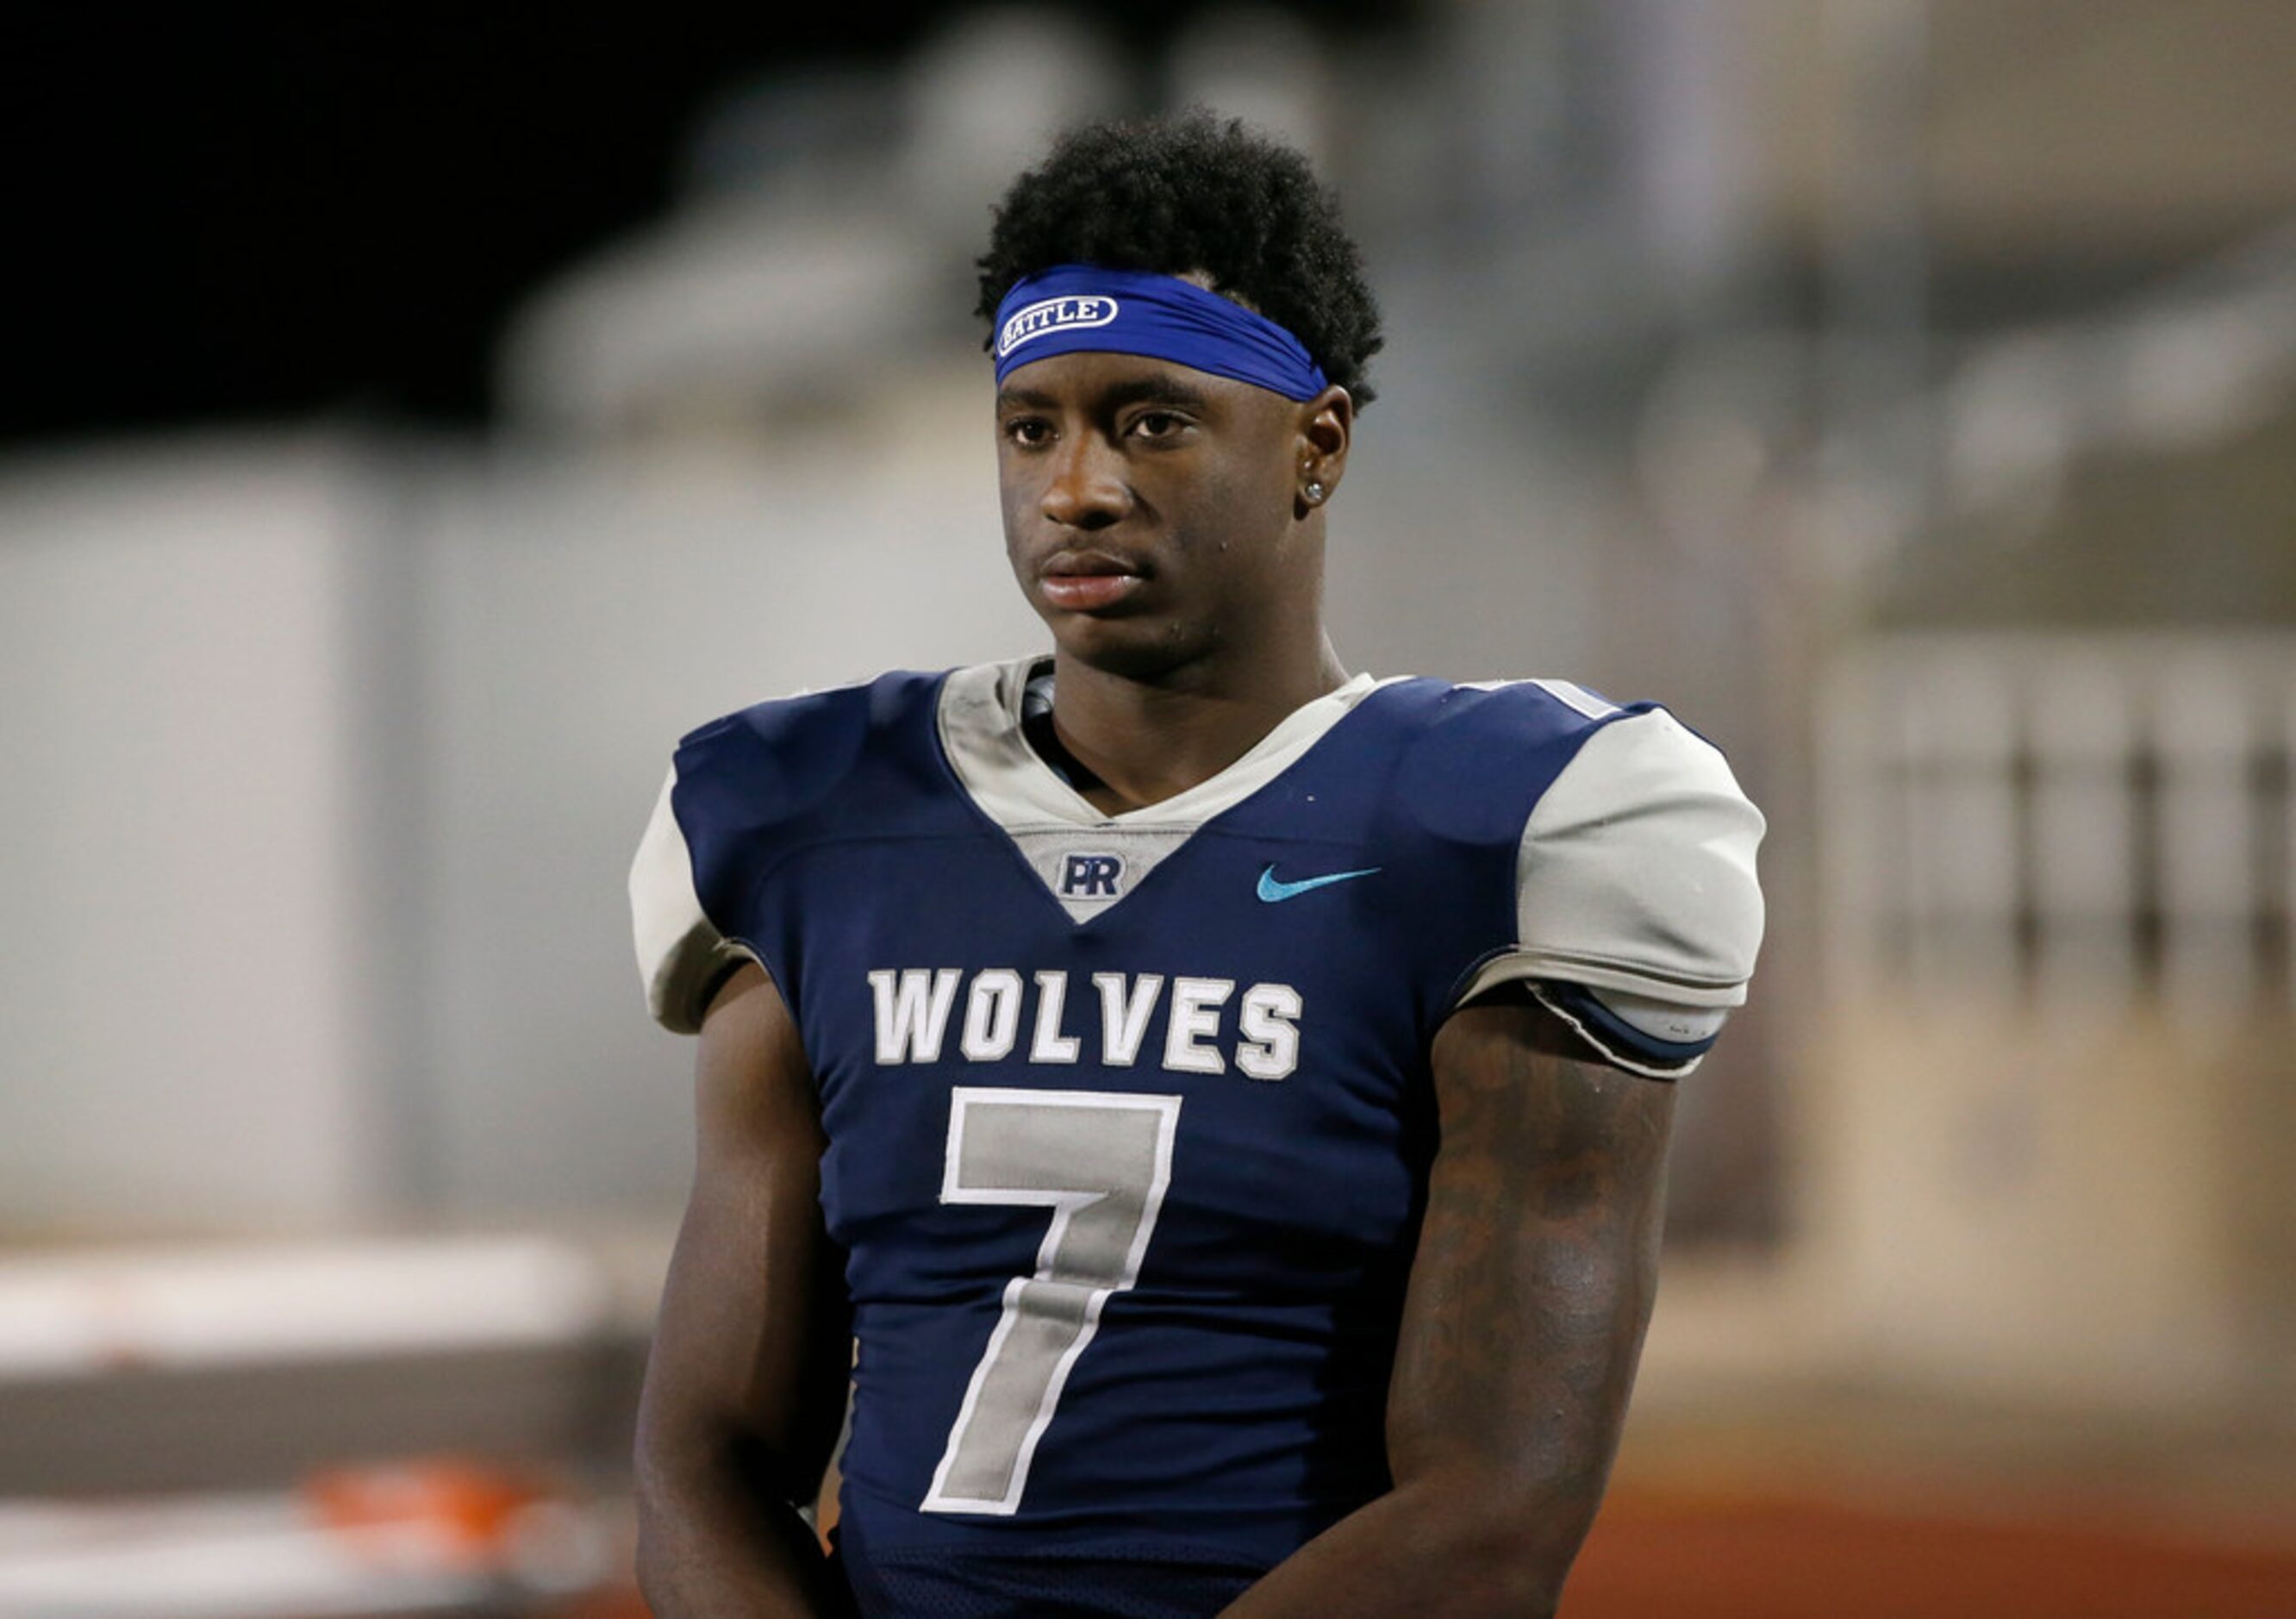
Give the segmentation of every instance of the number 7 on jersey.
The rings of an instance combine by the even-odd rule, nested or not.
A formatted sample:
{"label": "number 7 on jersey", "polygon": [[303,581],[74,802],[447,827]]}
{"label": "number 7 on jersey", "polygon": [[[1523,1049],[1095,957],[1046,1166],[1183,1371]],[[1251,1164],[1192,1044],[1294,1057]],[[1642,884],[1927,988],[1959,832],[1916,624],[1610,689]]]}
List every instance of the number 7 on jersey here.
{"label": "number 7 on jersey", "polygon": [[953,1089],[941,1197],[942,1203],[1046,1207],[1054,1211],[1031,1276],[1013,1278],[1004,1289],[1001,1314],[972,1377],[921,1509],[932,1512],[1012,1515],[1018,1508],[1036,1447],[1052,1421],[1070,1370],[1092,1340],[1107,1298],[1135,1285],[1168,1186],[1181,1097],[1142,1094],[961,1087]]}

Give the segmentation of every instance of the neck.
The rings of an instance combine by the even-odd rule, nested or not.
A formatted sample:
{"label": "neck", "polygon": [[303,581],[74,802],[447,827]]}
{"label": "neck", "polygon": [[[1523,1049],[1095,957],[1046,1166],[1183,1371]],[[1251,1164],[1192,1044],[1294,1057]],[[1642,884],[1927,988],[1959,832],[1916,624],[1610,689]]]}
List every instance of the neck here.
{"label": "neck", "polygon": [[1152,805],[1194,787],[1232,765],[1299,707],[1343,685],[1349,676],[1321,630],[1306,654],[1275,661],[1255,660],[1244,669],[1210,660],[1182,667],[1161,679],[1144,680],[1097,669],[1064,651],[1055,651],[1054,727],[1062,744],[1098,781],[1083,793],[1096,807],[1110,815]]}

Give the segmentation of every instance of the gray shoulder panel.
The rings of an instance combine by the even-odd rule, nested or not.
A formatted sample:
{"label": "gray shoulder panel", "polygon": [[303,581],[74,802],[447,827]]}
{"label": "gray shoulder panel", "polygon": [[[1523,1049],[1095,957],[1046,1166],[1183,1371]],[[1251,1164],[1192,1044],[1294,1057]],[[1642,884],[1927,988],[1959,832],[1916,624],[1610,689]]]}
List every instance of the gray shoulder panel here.
{"label": "gray shoulder panel", "polygon": [[634,861],[628,881],[636,949],[650,1013],[667,1028],[680,1033],[698,1033],[708,995],[735,965],[756,957],[744,947],[723,937],[705,915],[696,893],[692,859],[671,801],[676,776],[674,767],[664,785]]}
{"label": "gray shoulder panel", "polygon": [[1726,1009],[1742,1003],[1762,935],[1765,914],[1755,867],[1764,819],[1742,792],[1721,753],[1660,709],[1612,719],[1592,736],[1540,798],[1523,827],[1517,865],[1517,945],[1512,952],[1488,964],[1467,990],[1468,999],[1509,979],[1555,980],[1685,1010]]}

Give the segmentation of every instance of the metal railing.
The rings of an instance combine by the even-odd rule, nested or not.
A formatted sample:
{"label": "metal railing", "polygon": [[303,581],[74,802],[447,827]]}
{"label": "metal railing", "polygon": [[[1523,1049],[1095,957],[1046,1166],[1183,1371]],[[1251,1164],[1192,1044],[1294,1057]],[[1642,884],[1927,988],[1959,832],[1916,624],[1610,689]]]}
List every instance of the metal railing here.
{"label": "metal railing", "polygon": [[1901,634],[1870,642],[1833,669],[1821,706],[1822,852],[1830,961],[1859,992],[1968,995],[2045,1008],[2161,1005],[2177,1015],[2218,1017],[2296,998],[2296,635],[2013,632]]}

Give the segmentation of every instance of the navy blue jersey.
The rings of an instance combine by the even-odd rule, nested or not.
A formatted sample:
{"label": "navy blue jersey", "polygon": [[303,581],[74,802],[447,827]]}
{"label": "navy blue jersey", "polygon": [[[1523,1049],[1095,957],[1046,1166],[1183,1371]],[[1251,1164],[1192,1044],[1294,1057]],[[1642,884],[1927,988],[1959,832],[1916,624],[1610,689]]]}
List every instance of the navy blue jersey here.
{"label": "navy blue jersey", "polygon": [[1652,1074],[1686,1072],[1742,994],[1761,921],[1751,859],[1761,825],[1715,752],[1654,708],[1615,708],[1562,683],[1356,682],[1297,712],[1228,772],[1170,801],[1113,818],[1093,809],[1028,749],[1026,662],[876,682],[757,706],[688,736],[633,876],[642,959],[657,1016],[687,1030],[733,964],[760,961],[791,1008],[816,1081],[827,1146],[820,1176],[827,1229],[844,1252],[857,1344],[840,1549],[865,1611],[1206,1612],[1388,1484],[1382,1421],[1435,1130],[1428,1050],[1447,1015],[1496,982],[1522,980],[1614,1061]]}

